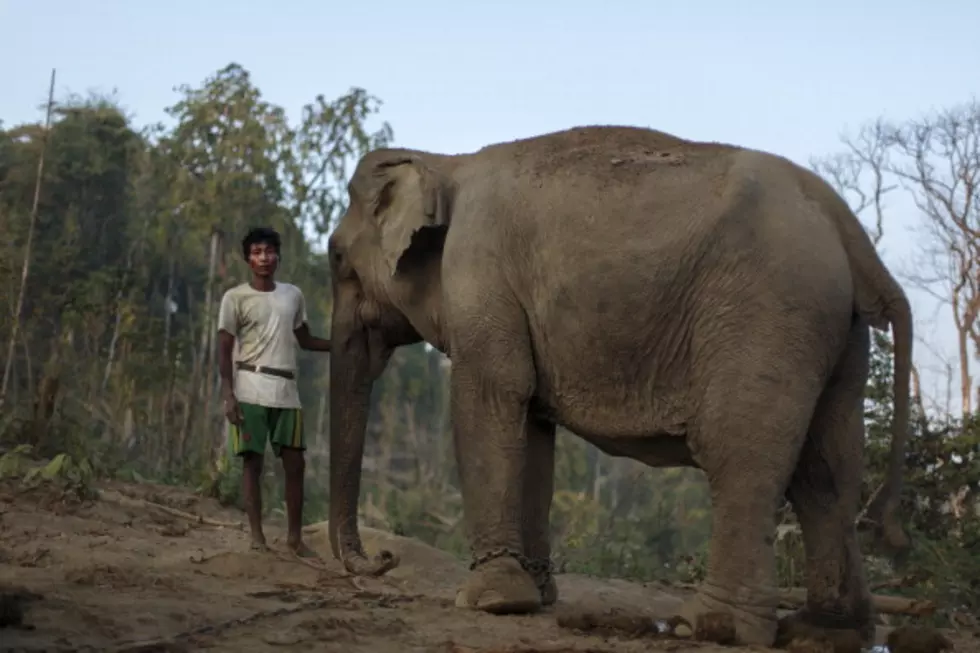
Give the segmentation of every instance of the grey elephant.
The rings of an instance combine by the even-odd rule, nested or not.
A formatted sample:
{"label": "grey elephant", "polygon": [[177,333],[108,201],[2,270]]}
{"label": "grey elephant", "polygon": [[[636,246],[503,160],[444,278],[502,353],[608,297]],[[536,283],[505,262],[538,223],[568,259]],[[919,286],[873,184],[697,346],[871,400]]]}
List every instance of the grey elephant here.
{"label": "grey elephant", "polygon": [[777,630],[773,540],[777,507],[787,496],[800,520],[807,556],[807,603],[785,624],[856,631],[868,642],[874,634],[874,615],[855,530],[863,467],[863,394],[869,366],[869,327],[892,329],[895,342],[895,417],[889,474],[874,506],[882,535],[894,547],[908,546],[897,512],[907,434],[912,324],[909,302],[843,199],[817,175],[776,155],[723,144],[693,142],[647,128],[580,127],[452,156],[400,149],[376,150],[361,158],[348,186],[349,208],[328,241],[335,299],[332,317],[330,535],[334,553],[353,574],[378,574],[392,561],[365,557],[356,519],[369,393],[394,348],[424,340],[451,357],[451,416],[472,564],[456,605],[496,613],[531,612],[558,598],[547,563],[550,553],[548,522],[553,490],[555,424],[561,424],[610,455],[631,457],[654,467],[689,466],[704,470],[710,485],[713,525],[706,580],[676,614],[694,625],[699,614],[729,613],[741,644],[772,646]]}

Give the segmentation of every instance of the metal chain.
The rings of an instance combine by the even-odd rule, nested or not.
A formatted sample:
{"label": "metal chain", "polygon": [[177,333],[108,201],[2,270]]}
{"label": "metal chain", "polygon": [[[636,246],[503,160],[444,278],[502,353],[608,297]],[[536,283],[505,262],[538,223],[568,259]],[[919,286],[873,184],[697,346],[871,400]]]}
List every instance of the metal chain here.
{"label": "metal chain", "polygon": [[503,547],[504,548],[495,549],[479,555],[474,555],[471,563],[469,567],[471,571],[484,564],[498,558],[509,556],[517,560],[523,569],[531,573],[530,569],[531,561],[518,551]]}
{"label": "metal chain", "polygon": [[527,570],[533,577],[540,591],[552,577],[554,570],[554,565],[550,558],[537,558],[529,561]]}
{"label": "metal chain", "polygon": [[530,559],[518,552],[506,547],[495,549],[480,555],[474,555],[469,567],[471,571],[484,564],[498,558],[509,556],[517,560],[521,567],[532,576],[539,591],[543,588],[552,577],[554,570],[554,564],[550,558],[540,558]]}

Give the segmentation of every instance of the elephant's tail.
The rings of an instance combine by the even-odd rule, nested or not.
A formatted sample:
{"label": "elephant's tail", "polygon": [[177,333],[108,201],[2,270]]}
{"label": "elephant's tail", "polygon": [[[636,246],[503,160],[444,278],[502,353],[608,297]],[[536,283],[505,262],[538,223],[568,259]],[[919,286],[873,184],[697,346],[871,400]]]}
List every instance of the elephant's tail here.
{"label": "elephant's tail", "polygon": [[884,483],[876,492],[866,511],[866,517],[879,525],[879,534],[889,548],[899,551],[908,548],[909,542],[899,516],[899,509],[905,463],[905,449],[909,434],[911,373],[913,338],[913,322],[910,303],[902,287],[884,265],[871,239],[857,217],[840,195],[836,192],[819,176],[807,170],[802,186],[804,193],[824,206],[833,218],[850,263],[854,286],[855,311],[872,326],[883,331],[891,326],[894,350],[894,358],[892,439],[888,467]]}
{"label": "elephant's tail", "polygon": [[[892,440],[887,475],[883,484],[871,501],[867,511],[867,518],[880,525],[884,542],[898,552],[909,547],[909,540],[901,524],[899,509],[905,464],[905,450],[909,432],[911,364],[913,333],[911,308],[904,292],[896,281],[888,273],[888,283],[881,287],[884,308],[881,314],[891,324],[894,354],[893,396],[894,406],[892,429]],[[877,264],[884,268],[879,259]]]}

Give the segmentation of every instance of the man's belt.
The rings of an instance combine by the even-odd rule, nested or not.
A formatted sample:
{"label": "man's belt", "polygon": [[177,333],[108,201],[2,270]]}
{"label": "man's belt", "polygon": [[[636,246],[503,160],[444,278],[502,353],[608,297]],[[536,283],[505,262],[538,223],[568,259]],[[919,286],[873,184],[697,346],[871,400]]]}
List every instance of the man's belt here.
{"label": "man's belt", "polygon": [[275,376],[287,379],[294,379],[294,375],[292,371],[262,366],[257,366],[238,361],[235,366],[239,369],[250,372]]}

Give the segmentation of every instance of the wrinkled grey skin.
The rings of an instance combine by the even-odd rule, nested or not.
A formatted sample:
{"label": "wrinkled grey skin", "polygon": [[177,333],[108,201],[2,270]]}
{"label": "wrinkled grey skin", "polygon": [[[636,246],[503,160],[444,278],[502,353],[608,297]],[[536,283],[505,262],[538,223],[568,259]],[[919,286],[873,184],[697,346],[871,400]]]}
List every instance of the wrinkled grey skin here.
{"label": "wrinkled grey skin", "polygon": [[741,644],[771,645],[777,632],[773,541],[777,506],[787,495],[800,519],[807,552],[807,605],[791,619],[826,629],[858,628],[867,639],[874,633],[872,608],[855,531],[863,466],[863,392],[869,366],[869,326],[893,329],[896,345],[895,426],[890,473],[873,511],[889,544],[907,545],[896,512],[908,418],[911,317],[908,301],[845,202],[815,174],[777,156],[731,146],[690,142],[656,131],[620,127],[586,127],[488,147],[471,154],[452,156],[405,150],[379,150],[362,157],[349,185],[350,207],[329,240],[334,296],[331,369],[331,538],[334,552],[354,574],[380,574],[388,562],[365,558],[357,530],[356,515],[369,391],[395,347],[424,340],[452,357],[452,420],[468,535],[476,562],[456,604],[495,613],[533,611],[557,598],[549,572],[526,563],[548,559],[555,423],[563,425],[611,455],[632,457],[651,466],[692,466],[704,470],[710,483],[714,523],[706,581],[678,613],[693,624],[698,614],[716,610],[733,614]]}

